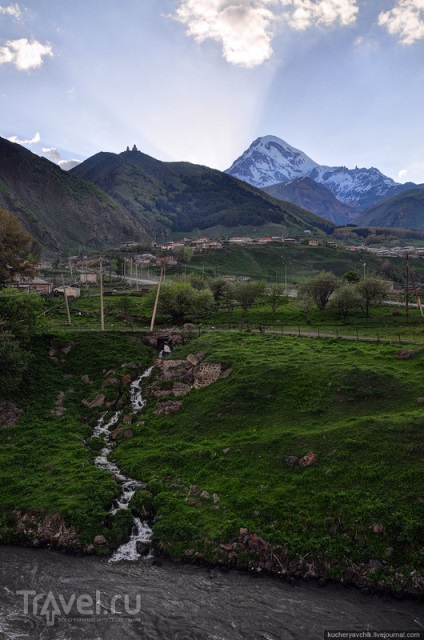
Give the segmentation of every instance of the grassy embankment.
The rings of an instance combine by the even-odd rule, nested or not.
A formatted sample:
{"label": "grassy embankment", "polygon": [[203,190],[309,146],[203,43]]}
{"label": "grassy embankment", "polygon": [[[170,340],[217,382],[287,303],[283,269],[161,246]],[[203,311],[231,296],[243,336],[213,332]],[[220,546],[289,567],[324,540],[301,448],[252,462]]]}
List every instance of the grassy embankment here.
{"label": "grassy embankment", "polygon": [[[155,539],[170,555],[181,555],[189,548],[211,562],[221,558],[218,544],[229,542],[244,526],[273,545],[285,545],[290,557],[303,556],[322,565],[330,576],[341,576],[346,566],[357,566],[372,559],[387,563],[384,571],[368,570],[375,578],[392,585],[407,581],[410,572],[422,567],[424,473],[422,451],[423,410],[416,400],[423,395],[422,377],[423,351],[408,359],[398,359],[396,346],[237,333],[202,336],[173,354],[174,358],[205,350],[207,360],[232,366],[231,377],[185,395],[181,411],[167,417],[154,414],[155,404],[151,399],[143,416],[131,422],[132,438],[122,440],[113,455],[124,472],[147,482],[151,495],[140,495],[135,502],[162,517],[154,526]],[[120,366],[129,360],[138,361],[141,372],[154,354],[132,335],[78,335],[54,338],[55,356],[48,357],[52,339],[35,339],[36,355],[26,389],[17,402],[24,411],[17,426],[0,430],[1,485],[0,522],[3,542],[24,540],[24,535],[14,532],[14,511],[41,510],[46,513],[58,513],[81,533],[81,541],[88,544],[96,534],[104,534],[113,546],[128,530],[131,515],[123,513],[113,519],[107,511],[118,489],[114,481],[92,464],[100,443],[89,438],[100,409],[88,410],[80,402],[103,391],[111,401],[117,398],[117,386],[101,386],[109,372],[135,375],[136,369]],[[286,456],[301,456],[312,450],[317,454],[317,463],[307,468],[286,466]],[[217,509],[191,492],[194,485],[220,497]],[[62,402],[66,410],[62,417],[51,416],[59,390],[67,394]],[[236,566],[246,566],[249,559],[240,554]],[[65,355],[59,347],[73,343],[71,351]],[[373,533],[374,523],[383,526],[383,533]],[[94,384],[83,383],[81,375],[89,375]],[[118,386],[125,398],[128,386]]]}
{"label": "grassy embankment", "polygon": [[[394,346],[344,343],[335,341],[239,334],[203,336],[173,354],[175,358],[204,349],[210,361],[221,361],[233,367],[233,375],[204,389],[191,391],[184,399],[182,411],[169,417],[156,416],[148,408],[144,424],[138,427],[134,438],[117,448],[115,458],[128,474],[147,480],[154,495],[155,511],[163,517],[153,530],[164,548],[176,556],[191,548],[215,560],[217,544],[230,541],[245,526],[273,544],[286,544],[290,554],[322,559],[331,575],[342,575],[344,567],[368,562],[372,558],[389,562],[383,581],[395,583],[395,569],[406,574],[419,566],[423,531],[423,472],[422,443],[423,409],[416,404],[423,391],[421,374],[424,352],[408,360],[397,359]],[[193,484],[220,496],[219,510],[210,510],[210,502],[197,499],[194,507],[186,502]],[[308,468],[286,466],[285,458],[291,455],[301,456],[310,451],[317,453],[317,462]],[[375,535],[372,524],[383,524],[384,535]]]}
{"label": "grassy embankment", "polygon": [[[96,418],[104,408],[90,411],[81,404],[82,399],[91,399],[101,392],[106,395],[106,400],[115,400],[120,394],[125,399],[128,395],[128,385],[124,375],[134,375],[134,368],[121,365],[133,361],[137,362],[142,371],[148,364],[155,352],[133,337],[124,335],[92,334],[71,335],[64,336],[34,336],[32,343],[33,358],[23,388],[12,401],[23,411],[17,426],[0,429],[0,542],[24,542],[29,540],[24,532],[16,533],[16,512],[35,514],[38,523],[46,515],[59,513],[69,527],[74,527],[81,535],[81,544],[91,543],[95,535],[106,533],[109,538],[120,537],[132,520],[124,517],[121,522],[115,520],[116,529],[113,533],[114,521],[107,513],[112,500],[120,491],[111,477],[94,466],[93,461],[100,444],[99,439],[90,440]],[[104,373],[114,370],[120,383],[106,387],[101,386],[105,379]],[[92,385],[81,381],[82,375],[89,375]],[[52,414],[60,407],[66,408],[62,416]],[[72,346],[68,354],[61,349]]]}

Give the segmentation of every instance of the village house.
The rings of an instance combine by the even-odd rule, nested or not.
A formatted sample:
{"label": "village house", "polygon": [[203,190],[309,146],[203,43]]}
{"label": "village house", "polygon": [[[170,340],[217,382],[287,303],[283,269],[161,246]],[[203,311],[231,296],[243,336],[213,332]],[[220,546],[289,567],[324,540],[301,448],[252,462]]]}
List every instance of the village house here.
{"label": "village house", "polygon": [[95,272],[86,272],[80,274],[80,284],[96,284],[97,282],[97,273]]}
{"label": "village house", "polygon": [[253,243],[253,239],[249,237],[233,237],[229,239],[229,243],[232,244],[249,244]]}
{"label": "village house", "polygon": [[160,257],[156,257],[156,263],[159,265],[164,265],[169,267],[178,265],[178,260],[172,256],[164,256]]}
{"label": "village house", "polygon": [[30,292],[37,292],[43,295],[49,295],[52,291],[53,286],[52,283],[38,277],[32,278],[22,278],[17,280],[10,285],[23,291]]}

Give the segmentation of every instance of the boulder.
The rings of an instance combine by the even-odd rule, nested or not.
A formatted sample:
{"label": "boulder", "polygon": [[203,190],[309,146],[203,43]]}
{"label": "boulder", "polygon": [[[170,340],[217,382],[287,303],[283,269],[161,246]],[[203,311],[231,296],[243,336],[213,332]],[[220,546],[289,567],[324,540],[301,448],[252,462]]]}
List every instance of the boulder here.
{"label": "boulder", "polygon": [[142,541],[137,541],[136,543],[136,547],[137,553],[138,553],[142,556],[146,556],[149,554],[150,550],[150,543]]}
{"label": "boulder", "polygon": [[397,358],[402,359],[408,359],[413,357],[419,353],[419,350],[409,349],[405,349],[400,351],[397,353]]}
{"label": "boulder", "polygon": [[187,393],[191,391],[191,386],[187,384],[180,382],[174,382],[172,390],[172,394],[176,397],[180,397],[186,395]]}
{"label": "boulder", "polygon": [[97,535],[96,537],[95,535],[94,542],[93,540],[95,546],[107,545],[107,539],[102,535]]}
{"label": "boulder", "polygon": [[200,496],[201,498],[206,499],[210,499],[211,497],[209,492],[205,490],[200,494]]}
{"label": "boulder", "polygon": [[133,437],[133,431],[129,429],[128,429],[124,431],[123,434],[126,439],[129,439]]}
{"label": "boulder", "polygon": [[229,377],[232,373],[233,371],[232,367],[228,367],[223,373],[221,373],[220,377],[221,379],[225,379]]}
{"label": "boulder", "polygon": [[92,382],[89,376],[88,375],[85,375],[81,376],[81,381],[86,384],[92,384]]}
{"label": "boulder", "polygon": [[381,534],[384,533],[384,526],[380,523],[373,523],[371,526],[373,533],[377,534]]}
{"label": "boulder", "polygon": [[187,362],[188,362],[193,366],[195,366],[199,364],[199,360],[198,359],[195,355],[191,354],[189,354],[186,358]]}
{"label": "boulder", "polygon": [[174,413],[180,410],[182,406],[182,401],[174,401],[168,400],[170,401],[161,402],[157,404],[157,408],[154,413],[160,415],[166,415]]}
{"label": "boulder", "polygon": [[22,410],[16,405],[12,403],[8,402],[0,402],[0,429],[8,428],[16,425],[22,412]]}
{"label": "boulder", "polygon": [[299,458],[296,456],[288,456],[285,460],[286,465],[290,466],[294,466],[295,465],[299,462]]}
{"label": "boulder", "polygon": [[216,493],[213,493],[212,497],[215,504],[221,500],[220,496]]}
{"label": "boulder", "polygon": [[119,384],[119,379],[115,377],[109,377],[103,382],[103,386],[107,386]]}
{"label": "boulder", "polygon": [[86,399],[82,400],[82,404],[88,408],[92,409],[93,408],[99,407],[103,405],[105,401],[105,396],[104,394],[100,394],[90,401]]}
{"label": "boulder", "polygon": [[317,456],[314,452],[310,451],[304,456],[299,460],[299,465],[303,467],[307,467],[315,463]]}

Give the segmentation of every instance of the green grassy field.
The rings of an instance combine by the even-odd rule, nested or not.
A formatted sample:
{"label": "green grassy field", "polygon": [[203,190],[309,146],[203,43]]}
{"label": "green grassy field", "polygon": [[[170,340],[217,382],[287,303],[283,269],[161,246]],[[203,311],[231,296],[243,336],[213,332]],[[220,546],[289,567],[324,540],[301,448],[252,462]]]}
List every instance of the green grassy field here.
{"label": "green grassy field", "polygon": [[[112,455],[124,473],[148,483],[149,492],[134,497],[133,510],[143,508],[159,517],[153,528],[156,543],[172,556],[198,552],[206,561],[220,560],[219,544],[230,542],[243,526],[277,547],[286,547],[290,558],[304,557],[319,564],[330,577],[341,577],[346,567],[365,565],[372,559],[386,563],[384,572],[368,571],[374,579],[394,587],[407,584],[412,571],[422,572],[424,491],[423,438],[424,410],[417,400],[424,395],[422,380],[424,349],[408,359],[398,359],[399,346],[240,332],[205,334],[175,351],[171,358],[182,358],[191,353],[206,352],[206,360],[232,367],[232,375],[203,389],[193,390],[183,398],[182,410],[170,416],[155,415],[156,401],[151,397],[143,414],[131,422],[132,438],[122,439]],[[16,512],[59,513],[67,524],[76,528],[83,543],[90,543],[95,535],[104,534],[112,547],[126,536],[131,523],[131,513],[108,514],[108,510],[119,489],[110,476],[92,465],[100,444],[90,436],[96,420],[104,409],[87,410],[80,402],[103,391],[109,400],[116,399],[117,387],[103,387],[104,377],[141,374],[155,356],[154,351],[142,344],[137,333],[77,333],[33,339],[34,358],[31,373],[17,401],[23,413],[17,426],[0,429],[0,539],[4,542],[25,542],[25,534],[15,532]],[[312,467],[288,466],[284,460],[289,456],[302,456],[312,450],[318,457]],[[200,490],[218,494],[217,508],[211,509],[211,501],[199,499]],[[61,390],[66,411],[59,417],[51,415]],[[117,385],[124,401],[128,395],[127,382]],[[236,566],[247,566],[248,558],[239,555]],[[381,535],[372,531],[375,524],[382,525]],[[92,384],[82,381],[81,375],[89,375]],[[131,411],[124,402],[123,415]],[[68,354],[61,349],[71,345]]]}
{"label": "green grassy field", "polygon": [[[139,339],[124,335],[92,334],[85,333],[77,336],[73,334],[35,337],[32,343],[32,362],[23,387],[16,398],[11,398],[23,412],[17,426],[0,429],[0,541],[26,541],[26,535],[16,533],[16,510],[27,512],[38,511],[42,514],[60,513],[68,525],[75,527],[82,535],[82,543],[91,542],[94,536],[107,531],[109,538],[113,524],[107,513],[111,502],[119,491],[115,481],[93,465],[97,442],[88,447],[95,420],[100,410],[91,415],[81,403],[82,399],[90,399],[102,391],[110,400],[117,392],[116,388],[103,388],[104,372],[116,369],[119,379],[129,371],[133,374],[133,370],[121,366],[127,362],[136,361],[142,369],[150,361],[153,351],[142,344]],[[60,392],[64,394],[62,405],[66,410],[61,417],[53,415]],[[82,375],[88,375],[93,384],[82,383]],[[71,350],[67,355],[61,349],[71,346]],[[126,396],[128,389],[124,385],[120,390]]]}
{"label": "green grassy field", "polygon": [[[284,338],[269,335],[222,334],[203,336],[172,355],[176,358],[203,350],[210,361],[219,361],[234,367],[231,377],[185,396],[182,411],[167,418],[154,415],[151,408],[134,438],[117,448],[115,459],[130,474],[147,480],[154,495],[155,511],[163,517],[153,530],[169,553],[180,554],[191,547],[213,559],[217,542],[227,542],[244,526],[273,544],[286,544],[292,554],[328,559],[337,558],[336,574],[345,564],[366,562],[371,558],[385,559],[385,549],[393,547],[392,566],[417,566],[423,537],[423,493],[422,430],[424,415],[416,400],[423,392],[421,375],[424,352],[409,360],[398,360],[394,346],[344,343],[328,340]],[[220,509],[211,511],[208,505],[188,506],[187,498],[193,485],[221,496]],[[287,467],[284,459],[290,455],[303,456],[309,451],[317,453],[317,462],[309,468]],[[374,522],[384,525],[385,536],[376,536],[371,529]]]}

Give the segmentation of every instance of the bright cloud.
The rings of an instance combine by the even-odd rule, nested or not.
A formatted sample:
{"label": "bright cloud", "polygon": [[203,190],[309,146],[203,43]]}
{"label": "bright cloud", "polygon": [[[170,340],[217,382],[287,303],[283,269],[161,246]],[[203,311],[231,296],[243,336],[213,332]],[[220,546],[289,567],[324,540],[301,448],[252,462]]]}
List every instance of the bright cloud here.
{"label": "bright cloud", "polygon": [[7,15],[13,17],[17,19],[20,18],[21,14],[21,10],[18,4],[14,4],[16,5],[2,6],[0,4],[0,15]]}
{"label": "bright cloud", "polygon": [[209,38],[222,42],[224,58],[230,63],[250,68],[262,63],[272,55],[272,24],[275,19],[275,15],[268,7],[275,4],[275,0],[239,0],[235,1],[223,0],[183,0],[176,12],[176,19],[187,26],[187,34],[193,37],[200,43]]}
{"label": "bright cloud", "polygon": [[74,159],[63,160],[60,153],[57,148],[52,148],[54,147],[49,148],[43,147],[42,152],[44,157],[57,164],[64,170],[69,170],[78,165],[82,161]]}
{"label": "bright cloud", "polygon": [[20,139],[15,135],[8,138],[9,141],[19,144],[23,145],[28,144],[26,145],[36,144],[41,141],[41,137],[39,132],[37,132],[32,139]]}
{"label": "bright cloud", "polygon": [[43,64],[45,56],[53,56],[52,48],[50,44],[43,44],[35,40],[29,40],[25,38],[15,40],[11,40],[6,42],[5,46],[0,47],[0,64],[10,63],[15,65],[18,70],[23,71],[28,71],[39,67]]}
{"label": "bright cloud", "polygon": [[338,23],[342,26],[347,26],[355,22],[358,11],[357,0],[281,0],[283,6],[291,7],[292,11],[287,15],[287,19],[290,26],[297,30],[303,30],[312,26],[318,25],[323,26],[331,26]]}
{"label": "bright cloud", "polygon": [[379,25],[386,27],[390,34],[399,36],[400,42],[406,45],[410,45],[424,37],[424,0],[397,0],[394,8],[386,12],[382,12],[379,16]]}
{"label": "bright cloud", "polygon": [[43,147],[42,150],[43,155],[47,158],[53,162],[58,163],[60,162],[61,158],[61,156],[59,152],[56,148],[49,148]]}
{"label": "bright cloud", "polygon": [[180,5],[175,14],[176,19],[187,26],[187,34],[200,43],[209,38],[221,42],[225,59],[230,63],[249,68],[259,65],[272,56],[272,40],[276,23],[284,18],[292,29],[302,30],[312,26],[331,26],[337,23],[344,26],[354,23],[358,11],[357,0],[180,0]]}

